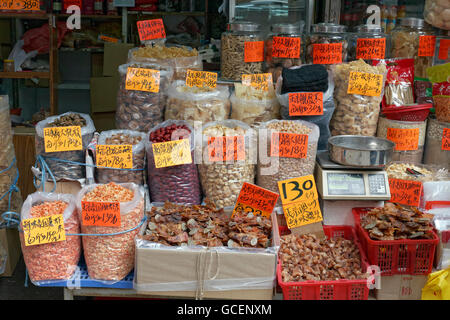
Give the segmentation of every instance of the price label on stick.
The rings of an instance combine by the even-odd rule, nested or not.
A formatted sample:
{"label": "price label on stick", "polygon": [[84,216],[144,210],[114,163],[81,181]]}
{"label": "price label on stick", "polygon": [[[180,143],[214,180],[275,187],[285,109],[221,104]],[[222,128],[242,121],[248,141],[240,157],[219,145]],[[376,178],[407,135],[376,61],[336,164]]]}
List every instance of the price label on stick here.
{"label": "price label on stick", "polygon": [[162,39],[166,38],[165,28],[164,27],[163,20],[161,19],[151,19],[153,20],[149,20],[139,21],[137,23],[137,27],[140,39],[140,41],[144,41],[158,39]]}
{"label": "price label on stick", "polygon": [[217,73],[215,72],[211,72],[192,70],[188,69],[187,71],[186,80],[186,85],[190,87],[197,87],[201,88],[205,87],[212,88],[216,88],[217,82]]}
{"label": "price label on stick", "polygon": [[395,143],[395,150],[400,151],[404,151],[417,150],[419,141],[419,128],[406,129],[398,128],[387,128],[387,139]]}
{"label": "price label on stick", "polygon": [[208,137],[208,149],[209,161],[214,162],[221,161],[219,162],[230,161],[245,161],[245,136],[226,136],[224,137]]}
{"label": "price label on stick", "polygon": [[245,212],[251,212],[255,215],[261,215],[269,218],[272,213],[278,199],[279,195],[266,189],[260,187],[253,184],[248,183],[244,182],[240,192],[233,211],[232,218],[237,210],[245,210]]}
{"label": "price label on stick", "polygon": [[434,55],[435,50],[436,36],[428,35],[424,35],[419,37],[419,41],[418,56],[433,57]]}
{"label": "price label on stick", "polygon": [[244,45],[244,62],[263,62],[264,60],[264,41],[253,41],[251,42],[245,42]]}
{"label": "price label on stick", "polygon": [[43,129],[44,137],[45,151],[46,153],[53,152],[78,151],[83,149],[81,131],[81,126],[68,126],[66,127],[51,127]]}
{"label": "price label on stick", "polygon": [[420,204],[420,200],[423,188],[422,182],[418,181],[407,180],[397,179],[393,179],[389,178],[389,182],[391,197],[390,202],[411,206],[416,206],[417,208]]}
{"label": "price label on stick", "polygon": [[123,169],[133,169],[132,149],[132,145],[96,145],[96,163],[97,167],[105,167]]}
{"label": "price label on stick", "polygon": [[54,215],[42,217],[26,219],[22,220],[22,225],[24,236],[25,246],[29,246],[57,242],[66,240],[65,228],[64,227],[63,214],[57,214],[59,215]]}
{"label": "price label on stick", "polygon": [[270,155],[273,156],[283,157],[298,158],[306,158],[307,154],[308,146],[308,135],[302,134],[287,133],[277,132],[273,132],[271,139],[271,146]]}
{"label": "price label on stick", "polygon": [[301,39],[298,37],[273,37],[272,46],[272,57],[283,58],[300,58]]}
{"label": "price label on stick", "polygon": [[127,69],[126,80],[126,84],[125,89],[128,90],[144,91],[148,92],[157,93],[159,92],[160,76],[160,72],[157,70],[141,68],[134,68],[130,67]]}
{"label": "price label on stick", "polygon": [[289,105],[289,116],[302,116],[323,115],[323,92],[298,92],[294,93],[288,93]]}
{"label": "price label on stick", "polygon": [[192,160],[190,147],[190,143],[189,139],[184,139],[180,140],[172,141],[157,143],[153,143],[152,145],[155,167],[159,168],[192,163]]}
{"label": "price label on stick", "polygon": [[244,85],[253,87],[258,90],[268,91],[269,87],[269,86],[273,85],[272,74],[270,73],[263,73],[261,74],[243,74],[242,77],[242,84]]}
{"label": "price label on stick", "polygon": [[121,227],[120,202],[103,202],[85,201],[81,201],[82,211],[82,224],[85,226],[92,226],[115,227]]}
{"label": "price label on stick", "polygon": [[386,42],[386,38],[358,38],[357,40],[356,55],[356,59],[363,59],[367,60],[380,59],[384,59],[385,57]]}
{"label": "price label on stick", "polygon": [[384,85],[383,80],[383,75],[379,74],[366,73],[360,72],[350,72],[348,84],[348,88],[347,93],[349,94],[353,94],[369,96],[380,96]]}
{"label": "price label on stick", "polygon": [[450,151],[450,128],[443,128],[442,145],[442,150]]}
{"label": "price label on stick", "polygon": [[332,43],[328,44],[313,44],[313,64],[333,64],[342,63],[343,59],[342,58],[342,43]]}
{"label": "price label on stick", "polygon": [[0,10],[20,10],[39,11],[40,9],[40,0],[3,0],[1,1],[0,2]]}

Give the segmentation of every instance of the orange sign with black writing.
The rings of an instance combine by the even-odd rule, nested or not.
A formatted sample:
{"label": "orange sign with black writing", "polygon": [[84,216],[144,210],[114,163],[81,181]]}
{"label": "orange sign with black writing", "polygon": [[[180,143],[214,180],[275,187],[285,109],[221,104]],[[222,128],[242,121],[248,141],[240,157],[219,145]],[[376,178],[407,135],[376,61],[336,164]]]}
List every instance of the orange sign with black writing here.
{"label": "orange sign with black writing", "polygon": [[39,11],[40,9],[40,0],[2,0],[0,3],[0,10],[22,10]]}
{"label": "orange sign with black writing", "polygon": [[450,151],[450,128],[443,128],[442,146],[442,150]]}
{"label": "orange sign with black writing", "polygon": [[294,93],[289,93],[289,116],[302,116],[323,115],[323,92],[296,92]]}
{"label": "orange sign with black writing", "polygon": [[418,56],[433,57],[434,55],[435,50],[436,36],[426,35],[419,37],[419,41]]}
{"label": "orange sign with black writing", "polygon": [[244,182],[238,197],[233,213],[238,209],[244,210],[247,212],[251,212],[255,215],[261,215],[269,218],[275,206],[279,196],[278,194],[250,183]]}
{"label": "orange sign with black writing", "polygon": [[342,63],[343,59],[342,52],[343,50],[342,43],[330,43],[328,44],[313,44],[313,64],[333,64]]}
{"label": "orange sign with black writing", "polygon": [[222,137],[208,137],[208,149],[209,161],[213,162],[220,161],[241,161],[245,160],[245,136],[224,136]]}
{"label": "orange sign with black writing", "polygon": [[65,13],[66,13],[68,7],[72,6],[73,5],[78,6],[81,10],[82,6],[82,0],[64,0],[63,3],[64,14]]}
{"label": "orange sign with black writing", "polygon": [[137,21],[137,26],[140,39],[140,41],[144,41],[149,40],[166,38],[165,28],[164,27],[163,20],[161,19],[153,19],[151,20]]}
{"label": "orange sign with black writing", "polygon": [[260,62],[264,61],[264,41],[252,41],[250,42],[245,42],[244,47],[244,62]]}
{"label": "orange sign with black writing", "polygon": [[374,59],[385,59],[386,42],[386,38],[358,38],[357,41],[356,54],[356,58],[359,59],[371,60]]}
{"label": "orange sign with black writing", "polygon": [[423,188],[422,182],[418,181],[407,180],[397,179],[393,179],[389,178],[389,182],[391,197],[390,202],[411,206],[416,206],[417,208],[420,204],[420,201]]}
{"label": "orange sign with black writing", "polygon": [[273,37],[272,48],[272,57],[283,58],[300,58],[301,39],[298,37]]}
{"label": "orange sign with black writing", "polygon": [[387,128],[387,138],[395,143],[395,149],[393,150],[400,151],[409,151],[418,149],[419,135],[419,128],[406,129],[396,128]]}
{"label": "orange sign with black writing", "polygon": [[307,154],[308,144],[308,135],[304,134],[299,134],[279,132],[273,132],[271,139],[271,146],[270,155],[277,157],[302,158],[306,158]]}
{"label": "orange sign with black writing", "polygon": [[85,226],[93,226],[116,227],[121,227],[120,202],[105,202],[81,201],[82,211],[82,224]]}
{"label": "orange sign with black writing", "polygon": [[440,39],[439,45],[439,49],[438,58],[441,60],[447,60],[449,57],[450,43],[450,39]]}

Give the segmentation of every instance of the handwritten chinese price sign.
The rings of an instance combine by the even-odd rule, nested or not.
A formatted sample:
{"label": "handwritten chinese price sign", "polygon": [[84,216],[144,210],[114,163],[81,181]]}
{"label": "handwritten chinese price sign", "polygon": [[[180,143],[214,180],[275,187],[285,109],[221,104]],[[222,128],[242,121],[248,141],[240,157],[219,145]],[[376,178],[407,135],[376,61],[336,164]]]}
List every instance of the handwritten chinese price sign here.
{"label": "handwritten chinese price sign", "polygon": [[342,47],[342,43],[331,43],[329,44],[313,44],[313,64],[333,64],[342,63],[342,53],[343,49]]}
{"label": "handwritten chinese price sign", "polygon": [[223,137],[208,137],[208,151],[209,161],[213,162],[234,161],[241,161],[245,160],[245,136],[225,136]]}
{"label": "handwritten chinese price sign", "polygon": [[283,58],[300,58],[301,43],[301,39],[298,37],[273,37],[272,46],[272,57]]}
{"label": "handwritten chinese price sign", "polygon": [[395,143],[395,150],[402,151],[418,150],[419,136],[419,128],[406,129],[396,128],[387,128],[387,139]]}
{"label": "handwritten chinese price sign", "polygon": [[121,227],[120,202],[103,202],[85,201],[81,201],[82,211],[82,224],[85,226],[92,226],[115,227]]}
{"label": "handwritten chinese price sign", "polygon": [[164,27],[163,20],[161,19],[151,19],[153,20],[149,20],[139,21],[137,22],[137,26],[140,39],[140,41],[144,41],[157,39],[161,39],[166,38],[165,28]]}
{"label": "handwritten chinese price sign", "polygon": [[4,0],[0,1],[0,9],[3,10],[20,10],[39,11],[40,9],[40,0]]}
{"label": "handwritten chinese price sign", "polygon": [[418,56],[433,57],[434,55],[435,50],[436,36],[426,35],[419,37],[419,41]]}
{"label": "handwritten chinese price sign", "polygon": [[260,74],[243,74],[242,77],[242,84],[244,85],[253,87],[258,90],[268,91],[270,85],[273,85],[272,74],[270,73],[264,73]]}
{"label": "handwritten chinese price sign", "polygon": [[82,150],[83,148],[82,144],[81,127],[79,126],[68,126],[66,127],[54,127],[44,128],[44,135],[45,153],[53,152],[74,151]]}
{"label": "handwritten chinese price sign", "polygon": [[264,41],[252,41],[250,42],[245,42],[244,45],[244,62],[263,62],[264,60]]}
{"label": "handwritten chinese price sign", "polygon": [[25,245],[28,246],[57,242],[66,240],[65,228],[64,227],[63,214],[57,214],[59,215],[54,215],[42,217],[26,219],[22,220],[22,226],[24,234]]}
{"label": "handwritten chinese price sign", "polygon": [[186,85],[190,87],[197,87],[201,88],[205,87],[212,88],[216,88],[217,80],[217,73],[213,72],[199,71],[187,69],[186,81]]}
{"label": "handwritten chinese price sign", "polygon": [[134,68],[130,67],[127,69],[126,80],[126,84],[125,89],[128,90],[144,91],[148,92],[157,93],[159,92],[160,76],[160,72],[157,70],[141,68]]}
{"label": "handwritten chinese price sign", "polygon": [[96,163],[97,167],[105,167],[123,169],[133,169],[132,149],[132,145],[96,145]]}
{"label": "handwritten chinese price sign", "polygon": [[420,204],[420,200],[423,188],[422,182],[418,181],[405,180],[399,179],[393,179],[389,178],[389,182],[391,197],[390,202],[411,206],[416,206],[417,208]]}
{"label": "handwritten chinese price sign", "polygon": [[285,133],[277,132],[273,132],[271,139],[271,145],[270,156],[280,157],[301,158],[306,158],[307,154],[308,144],[308,135],[303,134]]}
{"label": "handwritten chinese price sign", "polygon": [[243,210],[246,212],[250,212],[256,215],[261,215],[266,217],[270,217],[272,213],[278,199],[279,195],[266,189],[260,187],[249,183],[244,182],[234,208],[232,218],[236,211]]}
{"label": "handwritten chinese price sign", "polygon": [[152,145],[155,167],[159,168],[192,163],[192,160],[190,147],[190,143],[189,139],[184,139],[180,140],[172,141],[157,143],[153,143]]}
{"label": "handwritten chinese price sign", "polygon": [[323,115],[323,92],[297,92],[293,93],[289,93],[288,97],[289,101],[289,116],[304,116],[319,115]]}
{"label": "handwritten chinese price sign", "polygon": [[384,83],[383,82],[383,75],[379,74],[366,73],[360,72],[350,72],[348,84],[348,88],[347,93],[349,94],[353,94],[369,96],[379,96],[381,95]]}
{"label": "handwritten chinese price sign", "polygon": [[441,60],[447,60],[449,56],[450,44],[450,39],[440,39],[438,58]]}
{"label": "handwritten chinese price sign", "polygon": [[450,128],[443,128],[442,145],[442,150],[450,151]]}
{"label": "handwritten chinese price sign", "polygon": [[358,38],[357,41],[356,54],[356,58],[359,59],[371,60],[376,59],[384,59],[385,57],[386,42],[386,38]]}

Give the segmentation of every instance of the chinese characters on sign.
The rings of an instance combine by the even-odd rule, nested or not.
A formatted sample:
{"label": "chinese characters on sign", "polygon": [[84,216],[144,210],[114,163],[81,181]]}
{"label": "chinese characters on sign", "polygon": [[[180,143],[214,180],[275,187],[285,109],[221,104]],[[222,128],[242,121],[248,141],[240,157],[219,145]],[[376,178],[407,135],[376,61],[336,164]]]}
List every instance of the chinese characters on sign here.
{"label": "chinese characters on sign", "polygon": [[244,45],[244,62],[263,62],[264,60],[264,41],[252,41],[250,42],[245,42]]}
{"label": "chinese characters on sign", "polygon": [[419,141],[419,128],[406,129],[396,128],[387,128],[387,139],[395,143],[395,149],[393,150],[402,151],[417,150]]}
{"label": "chinese characters on sign", "polygon": [[372,60],[375,59],[384,59],[385,57],[386,42],[386,38],[358,38],[357,41],[356,55],[356,59]]}
{"label": "chinese characters on sign", "polygon": [[308,135],[303,134],[285,133],[277,132],[273,132],[271,139],[271,145],[270,156],[280,157],[301,158],[306,158],[307,154],[308,144]]}
{"label": "chinese characters on sign", "polygon": [[157,143],[153,143],[152,145],[155,167],[159,168],[192,163],[191,148],[189,139],[184,139],[180,140],[172,141]]}
{"label": "chinese characters on sign", "polygon": [[409,180],[393,179],[389,178],[389,182],[391,197],[390,202],[397,203],[410,206],[414,206],[418,207],[420,204],[420,199],[422,192],[423,187],[422,182]]}
{"label": "chinese characters on sign", "polygon": [[81,127],[79,126],[68,126],[66,127],[54,127],[44,128],[44,135],[45,153],[53,152],[74,151],[82,150],[83,148],[82,144]]}
{"label": "chinese characters on sign", "polygon": [[221,161],[219,162],[228,161],[245,161],[245,136],[225,136],[223,137],[208,137],[208,151],[209,161],[214,162]]}
{"label": "chinese characters on sign", "polygon": [[54,215],[42,217],[26,219],[22,220],[22,227],[24,234],[24,240],[26,246],[38,245],[47,243],[51,243],[61,241],[65,241],[66,237],[63,218],[63,214],[57,214],[59,215]]}
{"label": "chinese characters on sign", "polygon": [[279,195],[266,189],[260,187],[249,183],[244,182],[238,197],[235,207],[233,211],[233,215],[238,209],[243,209],[247,212],[251,212],[255,215],[261,215],[269,218],[272,213],[278,199]]}
{"label": "chinese characters on sign", "polygon": [[132,151],[132,145],[96,145],[96,163],[97,167],[105,167],[123,169],[129,169],[133,168]]}
{"label": "chinese characters on sign", "polygon": [[212,88],[216,88],[217,80],[217,73],[215,72],[198,71],[189,69],[187,70],[186,81],[186,85],[190,87],[197,87],[201,88],[205,87]]}
{"label": "chinese characters on sign", "polygon": [[444,150],[450,151],[450,128],[443,128],[442,145],[441,149]]}
{"label": "chinese characters on sign", "polygon": [[144,41],[157,39],[166,38],[165,28],[164,27],[163,20],[161,19],[154,19],[152,20],[138,21],[137,24],[138,31],[140,39],[140,41]]}
{"label": "chinese characters on sign", "polygon": [[141,68],[134,68],[130,67],[127,69],[126,80],[126,84],[125,89],[128,90],[145,91],[155,93],[159,93],[160,76],[160,72],[157,70]]}
{"label": "chinese characters on sign", "polygon": [[426,35],[424,35],[419,37],[419,41],[418,56],[431,57],[435,56],[434,55],[436,39],[436,36]]}
{"label": "chinese characters on sign", "polygon": [[342,43],[332,43],[328,44],[313,44],[313,64],[333,64],[342,63]]}
{"label": "chinese characters on sign", "polygon": [[272,46],[272,57],[283,58],[300,58],[301,39],[298,37],[273,37]]}
{"label": "chinese characters on sign", "polygon": [[121,227],[120,202],[103,202],[81,201],[82,211],[82,224],[85,226],[93,226],[116,227]]}
{"label": "chinese characters on sign", "polygon": [[297,92],[293,93],[289,93],[289,116],[302,116],[319,115],[323,115],[323,92]]}
{"label": "chinese characters on sign", "polygon": [[261,74],[243,74],[242,77],[242,84],[247,86],[251,86],[258,90],[268,91],[270,85],[273,85],[272,78],[272,74],[270,73],[263,73]]}
{"label": "chinese characters on sign", "polygon": [[0,3],[0,9],[3,10],[22,10],[39,11],[40,9],[40,0],[2,0]]}
{"label": "chinese characters on sign", "polygon": [[354,94],[370,96],[380,96],[384,85],[383,79],[383,75],[379,74],[366,73],[360,72],[350,72],[348,84],[348,88],[347,93],[350,94]]}

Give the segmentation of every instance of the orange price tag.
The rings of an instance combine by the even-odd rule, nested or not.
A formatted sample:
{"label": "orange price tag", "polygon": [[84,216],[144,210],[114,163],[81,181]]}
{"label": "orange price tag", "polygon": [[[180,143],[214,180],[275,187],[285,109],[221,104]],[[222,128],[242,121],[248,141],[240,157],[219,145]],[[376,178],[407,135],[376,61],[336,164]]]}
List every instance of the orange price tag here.
{"label": "orange price tag", "polygon": [[443,128],[442,146],[442,150],[450,151],[450,128]]}
{"label": "orange price tag", "polygon": [[121,227],[120,202],[105,202],[81,201],[82,211],[82,224],[85,226],[93,226],[116,227]]}
{"label": "orange price tag", "polygon": [[250,42],[245,42],[244,47],[244,62],[260,62],[264,61],[264,41],[252,41]]}
{"label": "orange price tag", "polygon": [[386,38],[357,38],[356,58],[359,59],[371,60],[374,59],[384,59],[385,57],[386,42]]}
{"label": "orange price tag", "polygon": [[137,26],[140,39],[140,41],[144,41],[149,40],[166,38],[165,28],[164,27],[163,20],[161,19],[153,19],[151,20],[137,21]]}
{"label": "orange price tag", "polygon": [[272,57],[285,58],[300,58],[301,39],[298,37],[273,37],[272,50]]}
{"label": "orange price tag", "polygon": [[387,139],[393,141],[395,144],[395,151],[405,151],[416,150],[418,149],[419,135],[419,128],[408,129],[394,128],[387,128]]}
{"label": "orange price tag", "polygon": [[348,88],[347,93],[349,94],[353,94],[369,96],[380,96],[384,85],[383,80],[383,75],[379,74],[366,73],[360,72],[350,72],[348,84]]}
{"label": "orange price tag", "polygon": [[313,64],[333,64],[342,63],[343,59],[342,58],[342,52],[343,50],[342,43],[332,43],[328,44],[313,44]]}
{"label": "orange price tag", "polygon": [[157,70],[141,68],[134,68],[130,67],[127,69],[126,80],[126,87],[125,85],[126,90],[146,91],[155,93],[159,92],[160,76],[160,72]]}
{"label": "orange price tag", "polygon": [[283,157],[298,158],[306,158],[307,154],[308,144],[308,135],[302,134],[287,133],[277,132],[273,132],[271,139],[271,146],[270,155],[273,156]]}
{"label": "orange price tag", "polygon": [[208,149],[209,161],[214,162],[221,161],[241,161],[245,160],[245,136],[225,136],[223,137],[208,137]]}
{"label": "orange price tag", "polygon": [[419,41],[418,56],[422,56],[433,57],[434,55],[435,50],[436,36],[426,35],[419,37]]}
{"label": "orange price tag", "polygon": [[294,93],[289,93],[289,116],[304,116],[319,115],[323,115],[323,92],[298,92]]}
{"label": "orange price tag", "polygon": [[420,204],[420,199],[422,192],[423,187],[422,182],[418,181],[405,180],[399,179],[393,179],[389,178],[389,182],[391,197],[390,202],[411,206],[416,206],[417,208]]}
{"label": "orange price tag", "polygon": [[269,217],[273,211],[279,196],[278,194],[250,183],[244,182],[238,197],[232,216],[232,218],[237,209],[243,209],[247,212],[251,212],[255,215],[260,215],[264,216]]}
{"label": "orange price tag", "polygon": [[106,42],[117,43],[119,42],[119,39],[117,38],[110,37],[103,35],[99,35],[99,40]]}
{"label": "orange price tag", "polygon": [[0,3],[0,10],[22,10],[39,11],[40,9],[40,0],[2,0]]}
{"label": "orange price tag", "polygon": [[440,39],[439,45],[439,49],[438,58],[441,60],[446,60],[449,58],[450,40],[450,39]]}
{"label": "orange price tag", "polygon": [[78,6],[81,10],[82,6],[82,0],[64,0],[63,3],[64,14],[65,13],[66,13],[68,7],[72,6],[73,5]]}

